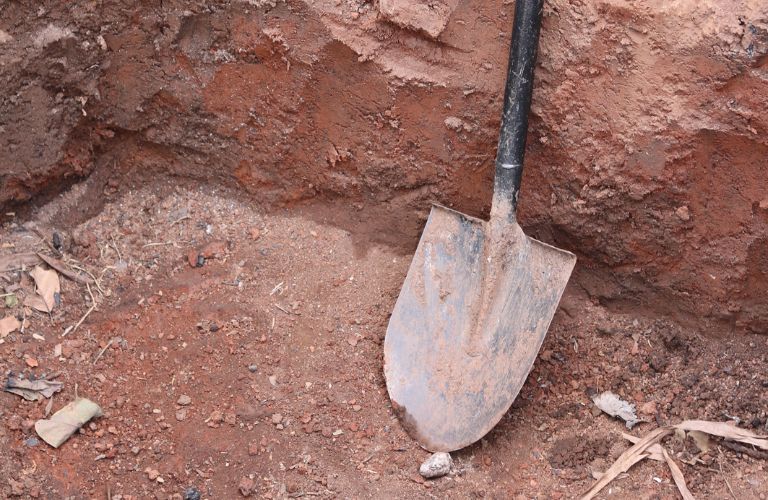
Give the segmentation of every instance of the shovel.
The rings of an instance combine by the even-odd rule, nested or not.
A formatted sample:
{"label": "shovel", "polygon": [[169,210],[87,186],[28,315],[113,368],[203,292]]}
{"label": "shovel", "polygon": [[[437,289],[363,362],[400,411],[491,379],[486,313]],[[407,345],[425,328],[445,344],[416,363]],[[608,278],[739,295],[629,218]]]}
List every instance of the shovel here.
{"label": "shovel", "polygon": [[543,0],[517,0],[495,171],[494,191],[490,218],[487,222],[441,206],[433,206],[388,325],[384,346],[384,371],[391,402],[404,428],[423,447],[431,451],[454,451],[477,441],[492,429],[510,407],[531,370],[576,260],[574,255],[526,236],[516,220],[516,208],[520,184],[533,82],[533,76]]}

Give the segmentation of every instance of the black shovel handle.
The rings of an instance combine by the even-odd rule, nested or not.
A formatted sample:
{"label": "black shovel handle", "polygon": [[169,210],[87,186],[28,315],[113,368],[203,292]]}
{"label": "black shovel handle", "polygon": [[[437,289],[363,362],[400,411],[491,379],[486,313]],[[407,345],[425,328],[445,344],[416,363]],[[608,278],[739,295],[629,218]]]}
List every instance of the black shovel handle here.
{"label": "black shovel handle", "polygon": [[531,104],[533,85],[533,76],[544,0],[516,0],[515,5],[514,22],[511,42],[500,132],[495,168],[494,200],[506,198],[511,202],[510,218],[514,220],[522,175],[528,125],[528,116]]}

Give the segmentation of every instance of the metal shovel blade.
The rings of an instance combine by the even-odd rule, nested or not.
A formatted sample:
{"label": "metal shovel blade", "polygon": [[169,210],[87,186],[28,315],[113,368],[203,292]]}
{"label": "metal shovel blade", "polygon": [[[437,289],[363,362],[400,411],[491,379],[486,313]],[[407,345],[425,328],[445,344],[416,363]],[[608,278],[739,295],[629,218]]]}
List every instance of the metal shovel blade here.
{"label": "metal shovel blade", "polygon": [[526,236],[516,223],[504,223],[505,232],[502,238],[494,238],[492,224],[440,206],[433,206],[389,323],[384,346],[385,377],[391,401],[407,432],[429,451],[454,451],[477,441],[493,428],[513,403],[532,367],[576,260],[574,255]]}

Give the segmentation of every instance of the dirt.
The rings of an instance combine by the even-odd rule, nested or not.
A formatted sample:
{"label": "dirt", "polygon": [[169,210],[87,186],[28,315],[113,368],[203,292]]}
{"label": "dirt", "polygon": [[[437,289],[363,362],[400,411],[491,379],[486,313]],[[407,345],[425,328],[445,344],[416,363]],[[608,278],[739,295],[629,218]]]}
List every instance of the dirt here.
{"label": "dirt", "polygon": [[[457,464],[453,475],[426,482],[416,472],[427,455],[402,429],[388,400],[382,372],[382,339],[411,256],[394,246],[355,243],[365,232],[344,231],[331,223],[341,213],[332,209],[291,210],[266,214],[232,191],[158,181],[154,187],[133,190],[106,204],[99,214],[76,225],[51,224],[56,216],[77,202],[77,189],[37,211],[31,220],[5,223],[2,254],[47,250],[54,230],[61,236],[63,261],[84,267],[100,280],[93,293],[98,305],[77,330],[61,337],[92,305],[85,286],[62,277],[60,306],[50,316],[27,310],[27,331],[11,333],[0,345],[0,370],[39,376],[56,372],[65,389],[54,396],[54,411],[77,395],[97,401],[106,412],[57,450],[35,441],[31,423],[43,416],[47,401],[32,403],[8,393],[0,394],[0,461],[2,496],[46,498],[178,498],[192,486],[206,498],[270,497],[281,498],[300,496],[378,498],[412,497],[573,498],[590,486],[593,472],[603,471],[628,444],[620,438],[624,423],[592,412],[590,396],[595,390],[611,390],[641,407],[654,409],[631,433],[640,436],[659,425],[689,418],[724,420],[736,418],[747,428],[766,431],[768,338],[755,334],[725,337],[718,345],[671,322],[611,312],[573,287],[568,289],[531,374],[511,410],[483,441],[454,454]],[[708,466],[680,464],[694,494],[702,498],[727,498],[731,487],[738,498],[766,498],[765,462],[717,445]],[[674,497],[675,489],[665,465],[643,462],[613,484],[607,496]],[[34,293],[22,272],[4,273],[3,287],[22,284],[19,294]],[[200,267],[191,267],[187,254],[214,247]],[[684,459],[688,450],[669,444]],[[4,312],[24,315],[20,305]],[[30,356],[39,366],[27,367]]]}
{"label": "dirt", "polygon": [[[643,420],[633,435],[686,418],[736,421],[744,427],[768,432],[768,302],[768,200],[763,186],[768,130],[764,99],[768,67],[768,11],[763,1],[546,1],[518,220],[528,235],[576,254],[579,260],[534,368],[515,403],[486,439],[455,454],[457,467],[449,477],[425,482],[416,471],[427,455],[402,429],[386,395],[381,340],[432,201],[486,219],[490,209],[493,167],[513,4],[508,2],[296,0],[117,2],[21,2],[0,5],[0,256],[41,250],[90,271],[99,284],[91,289],[62,277],[61,302],[49,316],[18,305],[35,292],[27,270],[0,273],[2,289],[23,299],[1,310],[28,325],[0,342],[1,373],[57,374],[65,389],[54,396],[54,411],[78,395],[96,400],[106,412],[57,450],[35,440],[32,424],[45,413],[46,401],[33,403],[0,393],[0,495],[39,498],[177,498],[193,487],[205,498],[270,497],[418,497],[569,498],[577,496],[626,446],[623,423],[593,412],[590,395],[608,389],[636,405]],[[765,461],[719,444],[696,467],[681,462],[696,450],[668,441],[695,496],[706,498],[767,498]],[[674,498],[676,491],[665,465],[644,461],[605,490],[604,497]]]}
{"label": "dirt", "polygon": [[[130,5],[109,0],[84,4],[21,1],[0,5],[0,206],[19,213],[56,196],[81,179],[89,179],[89,217],[114,193],[165,174],[241,189],[267,210],[318,202],[360,207],[375,237],[413,249],[430,203],[436,201],[471,215],[487,216],[490,206],[493,167],[513,4],[489,0],[467,4],[414,0],[371,2],[357,0],[165,2]],[[626,5],[612,1],[546,1],[521,202],[520,223],[535,237],[578,254],[581,263],[573,279],[591,297],[616,311],[663,315],[704,332],[765,332],[768,327],[766,256],[768,205],[763,187],[768,119],[765,110],[768,16],[764,2],[639,1]]]}

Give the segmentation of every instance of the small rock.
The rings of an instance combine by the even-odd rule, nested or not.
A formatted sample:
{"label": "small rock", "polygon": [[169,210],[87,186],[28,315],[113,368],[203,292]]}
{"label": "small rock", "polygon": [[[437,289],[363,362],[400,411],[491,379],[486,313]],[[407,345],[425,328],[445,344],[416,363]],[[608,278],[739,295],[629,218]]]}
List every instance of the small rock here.
{"label": "small rock", "polygon": [[22,482],[13,480],[12,478],[8,478],[8,483],[11,487],[10,496],[20,496],[24,495],[25,491],[24,485]]}
{"label": "small rock", "polygon": [[[197,250],[192,250],[188,252],[187,257],[188,262],[191,267],[200,267],[203,265],[199,263],[199,258],[200,256]],[[203,259],[203,264],[204,262],[204,257]]]}
{"label": "small rock", "polygon": [[183,500],[201,500],[201,494],[198,489],[192,486],[186,489],[183,496]]}
{"label": "small rock", "polygon": [[253,492],[254,486],[254,481],[247,477],[242,477],[239,483],[238,488],[242,496],[246,497],[250,496]]}
{"label": "small rock", "polygon": [[184,408],[179,410],[175,412],[175,417],[177,421],[182,421],[186,419],[187,414],[187,410],[188,409]]}
{"label": "small rock", "polygon": [[260,237],[260,233],[261,234],[259,229],[254,227],[249,230],[249,233],[252,240],[256,240]]}
{"label": "small rock", "polygon": [[656,402],[654,401],[649,401],[639,406],[639,410],[642,414],[649,415],[655,415],[656,413]]}
{"label": "small rock", "polygon": [[182,395],[177,399],[177,404],[181,406],[186,406],[190,404],[191,404],[191,397],[187,395]]}
{"label": "small rock", "polygon": [[131,453],[135,455],[137,455],[140,451],[140,447],[138,446],[133,446],[131,449]]}
{"label": "small rock", "polygon": [[682,206],[676,209],[676,215],[683,221],[689,221],[690,219],[690,212],[688,207],[686,206]]}
{"label": "small rock", "polygon": [[252,373],[256,373],[258,370],[258,366],[254,364],[252,364],[248,366],[248,370]]}
{"label": "small rock", "polygon": [[219,256],[223,256],[226,252],[227,248],[227,243],[224,241],[214,241],[207,244],[200,249],[198,253],[204,258],[207,259],[214,258]]}
{"label": "small rock", "polygon": [[444,476],[449,473],[453,465],[453,460],[449,453],[441,452],[436,452],[420,465],[419,472],[424,478],[430,479]]}
{"label": "small rock", "polygon": [[38,367],[39,365],[38,361],[34,358],[30,356],[26,356],[28,357],[25,357],[25,361],[28,366],[32,368]]}
{"label": "small rock", "polygon": [[145,470],[145,474],[146,473],[149,480],[153,481],[157,480],[160,474],[158,473],[160,472],[155,469],[153,469],[149,467],[148,466]]}
{"label": "small rock", "polygon": [[272,415],[271,420],[273,424],[278,424],[282,422],[283,418],[282,414],[276,413]]}

